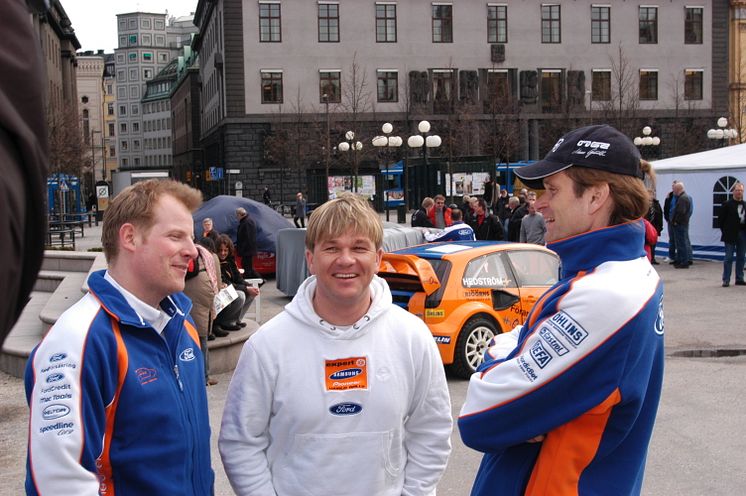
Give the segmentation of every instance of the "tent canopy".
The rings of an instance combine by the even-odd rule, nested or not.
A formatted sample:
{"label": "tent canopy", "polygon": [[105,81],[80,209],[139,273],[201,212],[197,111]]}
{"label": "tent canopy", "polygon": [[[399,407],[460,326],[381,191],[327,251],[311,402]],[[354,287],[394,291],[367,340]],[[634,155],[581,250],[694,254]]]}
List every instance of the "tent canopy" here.
{"label": "tent canopy", "polygon": [[[665,197],[671,192],[671,185],[674,180],[683,181],[687,193],[693,200],[694,210],[690,220],[689,233],[695,258],[719,260],[723,259],[724,247],[720,239],[721,233],[716,223],[717,216],[721,204],[731,198],[731,191],[736,182],[746,182],[746,143],[651,162],[657,176],[656,195],[663,207]],[[661,255],[666,254],[670,234],[666,225],[656,250]]]}

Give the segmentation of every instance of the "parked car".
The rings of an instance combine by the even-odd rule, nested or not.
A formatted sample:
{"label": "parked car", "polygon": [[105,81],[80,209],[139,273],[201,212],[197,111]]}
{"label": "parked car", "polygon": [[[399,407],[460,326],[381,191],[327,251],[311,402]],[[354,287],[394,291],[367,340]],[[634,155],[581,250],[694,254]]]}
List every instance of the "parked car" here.
{"label": "parked car", "polygon": [[479,241],[422,244],[384,254],[379,273],[389,284],[395,303],[421,318],[429,327],[437,344],[444,364],[449,366],[456,375],[467,379],[482,362],[485,349],[494,335],[507,331],[524,322],[530,310],[543,293],[559,279],[559,257],[552,251],[535,244]]}

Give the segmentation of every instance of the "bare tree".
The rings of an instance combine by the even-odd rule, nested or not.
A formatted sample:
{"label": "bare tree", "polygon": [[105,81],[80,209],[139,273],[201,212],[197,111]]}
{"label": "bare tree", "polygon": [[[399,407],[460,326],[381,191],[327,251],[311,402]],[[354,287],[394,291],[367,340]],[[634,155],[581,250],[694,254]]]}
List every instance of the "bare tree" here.
{"label": "bare tree", "polygon": [[77,108],[71,104],[65,104],[63,111],[59,113],[47,112],[47,118],[49,138],[49,149],[50,173],[61,173],[79,176],[86,170],[92,171],[91,155],[86,156],[86,147],[80,131]]}
{"label": "bare tree", "polygon": [[609,101],[601,105],[602,118],[607,122],[613,123],[619,130],[628,134],[635,132],[634,125],[634,120],[637,116],[639,107],[639,95],[638,74],[632,69],[628,58],[621,43],[619,43],[615,57],[610,57],[612,90]]}

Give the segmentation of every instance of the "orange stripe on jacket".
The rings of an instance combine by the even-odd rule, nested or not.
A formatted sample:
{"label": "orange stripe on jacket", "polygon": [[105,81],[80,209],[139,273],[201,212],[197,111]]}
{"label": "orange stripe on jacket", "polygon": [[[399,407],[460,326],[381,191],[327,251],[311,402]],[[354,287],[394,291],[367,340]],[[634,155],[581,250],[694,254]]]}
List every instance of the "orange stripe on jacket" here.
{"label": "orange stripe on jacket", "polygon": [[601,403],[579,417],[553,430],[547,434],[529,480],[525,494],[527,496],[552,494],[558,496],[579,495],[579,479],[597,453],[604,431],[614,407],[621,401],[621,394],[618,387]]}
{"label": "orange stripe on jacket", "polygon": [[185,320],[184,323],[188,333],[193,340],[196,344],[199,349],[201,349],[198,333],[196,329],[189,321]]}
{"label": "orange stripe on jacket", "polygon": [[121,392],[127,372],[128,366],[128,354],[121,333],[118,322],[114,321],[112,325],[117,344],[118,383],[114,398],[111,403],[106,408],[106,424],[103,441],[104,443],[103,450],[97,461],[98,470],[100,478],[100,494],[107,496],[114,496],[115,492],[113,476],[113,471],[110,458],[110,451],[113,434],[115,418],[116,413]]}

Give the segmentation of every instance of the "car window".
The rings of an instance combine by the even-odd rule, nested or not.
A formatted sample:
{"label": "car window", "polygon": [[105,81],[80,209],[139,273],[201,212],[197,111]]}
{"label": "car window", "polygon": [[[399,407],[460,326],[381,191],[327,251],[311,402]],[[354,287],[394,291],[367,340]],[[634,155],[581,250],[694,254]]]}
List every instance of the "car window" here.
{"label": "car window", "polygon": [[558,257],[548,253],[537,251],[523,251],[508,251],[508,256],[521,286],[542,286],[553,285],[558,281],[559,269],[559,264]]}
{"label": "car window", "polygon": [[507,268],[499,252],[472,259],[467,265],[462,280],[462,285],[466,288],[488,288],[492,289],[515,288],[516,283],[508,266]]}

